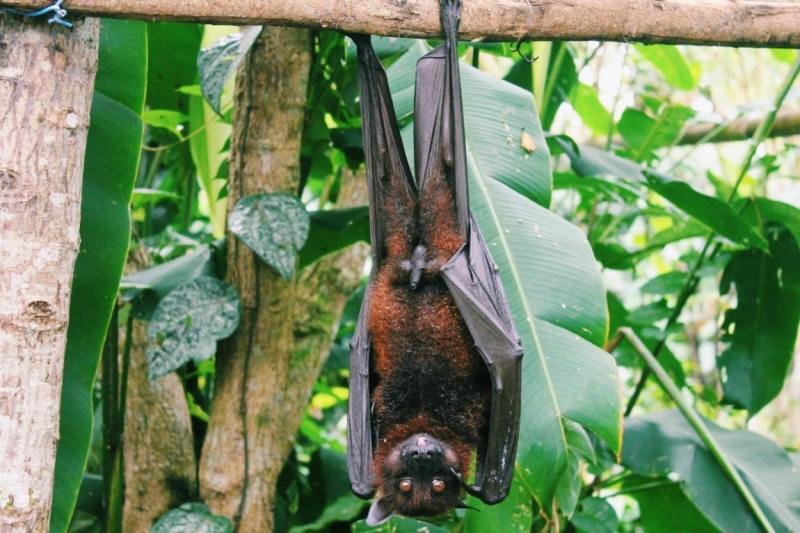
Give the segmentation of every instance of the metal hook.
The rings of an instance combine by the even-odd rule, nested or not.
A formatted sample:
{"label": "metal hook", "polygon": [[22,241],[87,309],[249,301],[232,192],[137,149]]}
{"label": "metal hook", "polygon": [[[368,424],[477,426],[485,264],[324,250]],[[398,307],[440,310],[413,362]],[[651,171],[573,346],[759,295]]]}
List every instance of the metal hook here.
{"label": "metal hook", "polygon": [[521,51],[520,46],[521,40],[521,36],[515,44],[510,44],[510,51],[518,53],[522,59],[531,64],[535,62],[539,57],[534,57],[530,58],[526,57]]}
{"label": "metal hook", "polygon": [[72,24],[64,19],[67,15],[67,10],[60,6],[64,0],[56,0],[54,4],[40,10],[32,12],[27,12],[11,8],[4,8],[5,11],[11,13],[21,15],[27,17],[38,17],[49,13],[53,13],[52,17],[47,20],[51,24],[56,23],[68,28],[73,28]]}
{"label": "metal hook", "polygon": [[[514,44],[510,45],[510,50],[513,54],[515,52],[519,54],[521,58],[527,62],[532,64],[537,58],[536,57],[530,58],[527,57],[521,52],[520,45],[522,39],[521,35],[516,42],[516,49]],[[530,31],[532,27],[533,23],[533,7],[530,0],[526,0],[528,7],[528,30]]]}

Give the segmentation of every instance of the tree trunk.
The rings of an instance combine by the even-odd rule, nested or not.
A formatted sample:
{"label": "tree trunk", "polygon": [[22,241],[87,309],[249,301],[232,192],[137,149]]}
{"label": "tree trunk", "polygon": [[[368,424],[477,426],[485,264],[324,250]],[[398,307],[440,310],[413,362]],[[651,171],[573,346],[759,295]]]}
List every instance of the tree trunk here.
{"label": "tree trunk", "polygon": [[[241,295],[243,311],[237,334],[219,345],[214,400],[200,466],[201,496],[214,512],[231,518],[236,532],[272,531],[276,481],[288,455],[321,365],[331,346],[335,328],[347,297],[358,285],[366,247],[358,246],[325,259],[287,283],[237,239],[228,237],[228,277]],[[229,184],[229,209],[243,196],[265,192],[295,192],[299,182],[299,154],[305,111],[307,77],[310,66],[311,35],[305,30],[266,27],[238,74]],[[350,180],[340,197],[355,199],[354,180]]]}
{"label": "tree trunk", "polygon": [[180,377],[174,372],[153,380],[148,379],[146,354],[147,338],[147,323],[136,319],[133,325],[126,401],[124,444],[125,496],[122,531],[132,533],[148,533],[156,519],[169,510],[196,498],[197,490],[196,460],[193,447],[191,420],[184,390]]}
{"label": "tree trunk", "polygon": [[0,532],[48,531],[51,506],[56,446],[58,439],[60,396],[73,269],[78,252],[83,163],[98,50],[99,21],[93,18],[77,23],[73,31],[0,13],[0,362],[0,525]]}

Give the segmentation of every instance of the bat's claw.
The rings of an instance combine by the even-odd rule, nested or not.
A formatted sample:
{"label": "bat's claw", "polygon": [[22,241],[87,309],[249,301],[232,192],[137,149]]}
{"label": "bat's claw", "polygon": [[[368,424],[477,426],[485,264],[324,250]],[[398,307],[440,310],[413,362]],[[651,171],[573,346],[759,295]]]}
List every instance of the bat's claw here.
{"label": "bat's claw", "polygon": [[467,483],[463,478],[461,474],[451,467],[451,471],[458,480],[463,489],[469,494],[473,496],[479,497],[479,489],[477,486],[473,486]]}

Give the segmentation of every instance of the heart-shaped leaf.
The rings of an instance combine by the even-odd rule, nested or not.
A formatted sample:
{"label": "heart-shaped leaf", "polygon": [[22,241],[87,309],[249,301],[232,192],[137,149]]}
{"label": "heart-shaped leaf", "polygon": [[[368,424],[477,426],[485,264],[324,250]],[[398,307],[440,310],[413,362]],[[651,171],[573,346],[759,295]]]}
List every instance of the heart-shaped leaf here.
{"label": "heart-shaped leaf", "polygon": [[200,74],[200,80],[203,94],[211,107],[217,114],[221,114],[220,105],[223,90],[227,82],[234,73],[257,38],[261,30],[261,26],[250,26],[240,33],[232,34],[216,41],[211,47],[202,49],[198,57],[197,64]]}
{"label": "heart-shaped leaf", "polygon": [[201,361],[210,357],[216,352],[216,341],[230,336],[238,325],[240,317],[240,300],[235,290],[230,284],[214,278],[201,277],[184,284],[168,294],[158,305],[148,326],[148,341],[147,354],[150,380],[163,375],[176,369],[190,360]]}
{"label": "heart-shaped leaf", "polygon": [[240,200],[232,211],[228,219],[229,229],[268,264],[275,268],[285,280],[290,280],[294,272],[298,252],[303,246],[308,236],[310,224],[309,216],[303,204],[293,195],[281,193],[248,196]]}
{"label": "heart-shaped leaf", "polygon": [[226,517],[215,515],[203,503],[189,502],[169,511],[158,519],[151,529],[149,533],[229,533],[233,530],[230,522]]}

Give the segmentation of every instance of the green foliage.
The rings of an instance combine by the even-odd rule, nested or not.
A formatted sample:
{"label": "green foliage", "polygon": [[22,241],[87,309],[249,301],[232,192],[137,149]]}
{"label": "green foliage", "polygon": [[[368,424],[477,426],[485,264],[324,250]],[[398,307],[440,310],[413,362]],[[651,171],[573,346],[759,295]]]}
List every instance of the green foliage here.
{"label": "green foliage", "polygon": [[261,31],[261,26],[252,26],[247,28],[242,32],[229,35],[216,41],[210,47],[202,49],[197,59],[198,69],[200,73],[200,83],[204,97],[214,111],[218,114],[222,114],[221,108],[222,94],[225,86],[245,57]]}
{"label": "green foliage", "polygon": [[228,228],[263,260],[278,271],[288,281],[293,275],[298,252],[306,241],[309,231],[309,217],[304,205],[293,195],[277,193],[250,196],[240,199],[228,217]]}
{"label": "green foliage", "polygon": [[[707,61],[697,49],[664,45],[552,43],[535,68],[501,44],[470,43],[463,51],[493,75],[461,65],[472,209],[497,264],[524,347],[523,410],[516,473],[509,498],[495,507],[467,498],[471,507],[426,521],[396,517],[372,530],[363,521],[368,504],[350,493],[344,454],[349,344],[363,297],[363,288],[349,300],[292,451],[278,482],[275,531],[532,531],[559,524],[565,531],[749,531],[758,525],[716,459],[681,416],[666,410],[672,403],[653,382],[639,383],[644,364],[636,349],[626,342],[613,346],[613,357],[601,349],[620,327],[630,327],[699,412],[705,415],[724,456],[737,467],[776,531],[799,529],[800,478],[781,446],[800,442],[780,434],[781,445],[743,429],[745,420],[767,416],[789,373],[799,322],[800,210],[791,188],[797,147],[778,141],[762,144],[754,161],[740,159],[746,150],[679,145],[685,129],[718,109],[729,79],[709,78],[722,61]],[[89,446],[92,413],[91,394],[100,349],[117,289],[130,305],[121,312],[150,322],[153,376],[177,370],[185,383],[199,452],[213,395],[215,343],[236,327],[239,297],[215,278],[224,278],[224,225],[285,277],[301,279],[321,257],[369,238],[368,208],[337,209],[342,178],[362,169],[363,157],[353,47],[335,32],[316,33],[300,159],[301,187],[297,195],[260,195],[241,200],[226,220],[231,75],[256,36],[257,29],[226,37],[233,30],[185,24],[106,23],[101,36],[101,57],[86,161],[81,249],[73,291],[58,464],[52,531],[65,531],[75,504]],[[416,62],[430,47],[424,40],[375,39],[376,50],[389,69],[396,114],[410,139]],[[198,503],[168,512],[153,528],[190,527],[228,532],[230,525]],[[103,505],[94,494],[98,471],[85,475],[75,532]],[[132,203],[133,235],[130,252],[147,256],[150,268],[119,279],[128,242],[127,203]],[[796,57],[793,51],[762,52],[757,58],[781,74]],[[626,421],[623,447],[620,390],[635,407]],[[620,73],[618,87],[609,90],[607,68]],[[758,99],[772,98],[771,85]],[[201,43],[210,47],[197,61]],[[742,62],[756,51],[742,51]]]}
{"label": "green foliage", "polygon": [[694,88],[697,82],[683,56],[676,46],[668,45],[643,45],[637,44],[633,48],[648,61],[659,70],[669,84],[678,89],[687,90]]}
{"label": "green foliage", "polygon": [[233,531],[230,521],[224,517],[214,515],[204,504],[196,503],[186,503],[177,508],[170,511],[157,520],[151,529],[149,533],[229,533]]}
{"label": "green foliage", "polygon": [[339,210],[319,210],[310,214],[310,226],[308,239],[299,253],[299,268],[301,269],[315,262],[326,255],[336,252],[358,242],[369,242],[369,213],[367,205],[354,208]]}
{"label": "green foliage", "polygon": [[727,379],[723,379],[724,401],[755,414],[759,411],[780,392],[787,375],[796,343],[800,316],[800,249],[793,235],[781,226],[772,226],[768,231],[770,245],[769,254],[759,250],[748,250],[734,254],[726,266],[720,284],[720,292],[724,294],[735,287],[737,305],[735,309],[726,312],[722,338],[728,345],[718,360],[718,366]]}
{"label": "green foliage", "polygon": [[62,391],[59,445],[57,451],[54,494],[50,528],[54,533],[66,531],[71,519],[86,465],[93,423],[93,388],[101,351],[108,327],[128,249],[130,226],[128,206],[138,167],[143,125],[140,117],[143,109],[146,73],[147,43],[146,25],[140,22],[105,20],[101,23],[99,63],[91,112],[91,124],[86,147],[80,229],[81,243],[74,274],[70,305],[70,315]]}
{"label": "green foliage", "polygon": [[241,312],[241,306],[238,295],[230,284],[210,277],[199,277],[174,289],[159,302],[148,325],[148,337],[147,354],[150,379],[154,379],[173,371],[190,360],[200,362],[213,356],[216,351],[216,341],[230,336],[238,325]]}
{"label": "green foliage", "polygon": [[[678,485],[685,495],[718,530],[726,532],[762,531],[743,501],[708,450],[678,411],[668,411],[661,413],[628,419],[625,426],[627,442],[622,455],[622,464],[636,474],[653,478],[665,478]],[[793,503],[800,497],[800,485],[788,455],[771,441],[746,430],[728,431],[706,421],[715,437],[742,476],[771,522],[776,531],[792,531],[800,527],[800,512]]]}

